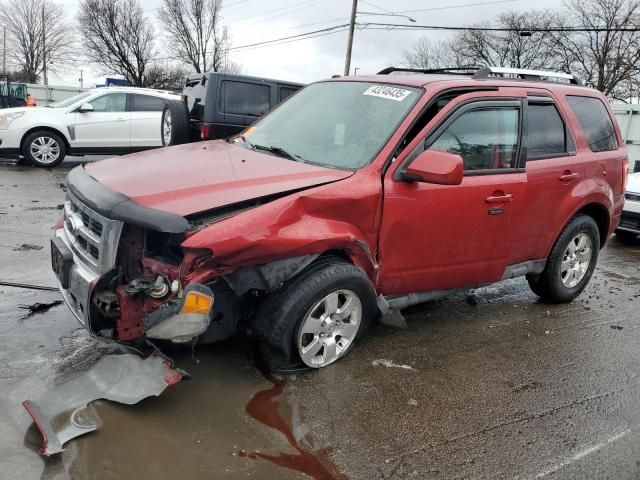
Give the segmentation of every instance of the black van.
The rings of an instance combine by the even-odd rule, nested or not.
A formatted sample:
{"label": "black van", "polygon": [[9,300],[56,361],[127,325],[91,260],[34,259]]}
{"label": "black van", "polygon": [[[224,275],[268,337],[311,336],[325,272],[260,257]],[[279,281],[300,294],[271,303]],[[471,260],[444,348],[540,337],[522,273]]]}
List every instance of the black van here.
{"label": "black van", "polygon": [[186,80],[182,98],[186,100],[191,122],[193,140],[203,140],[224,138],[238,133],[253,123],[266,112],[304,86],[303,84],[246,76],[214,72],[190,75]]}

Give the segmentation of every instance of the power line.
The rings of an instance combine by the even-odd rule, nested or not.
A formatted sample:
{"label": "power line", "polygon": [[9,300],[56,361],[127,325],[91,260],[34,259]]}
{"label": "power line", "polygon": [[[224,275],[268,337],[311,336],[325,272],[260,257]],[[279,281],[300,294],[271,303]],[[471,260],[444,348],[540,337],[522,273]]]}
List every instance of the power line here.
{"label": "power line", "polygon": [[242,21],[268,14],[278,12],[292,8],[298,7],[298,6],[315,2],[317,0],[305,0],[297,2],[275,9],[271,9],[247,16],[228,20],[224,23],[228,24]]}
{"label": "power line", "polygon": [[475,26],[466,27],[444,26],[399,24],[387,23],[361,22],[357,24],[362,28],[367,29],[371,27],[387,27],[385,28],[372,28],[375,29],[412,30],[435,30],[458,31],[483,31],[506,32],[529,32],[538,33],[567,32],[640,32],[640,27],[625,27],[619,28],[597,27],[568,27],[530,28],[487,27]]}
{"label": "power line", "polygon": [[386,13],[394,13],[390,10],[387,10],[374,4],[364,0],[360,0],[360,2],[369,6],[377,9],[382,11]]}
{"label": "power line", "polygon": [[343,25],[338,25],[299,34],[280,38],[238,46],[234,47],[231,47],[227,50],[235,50],[242,49],[255,46],[263,45],[276,42],[303,37],[314,34],[318,33],[327,32],[350,26],[347,24],[341,24]]}
{"label": "power line", "polygon": [[410,10],[406,10],[395,12],[394,13],[402,14],[407,13],[416,13],[428,11],[446,10],[451,9],[470,7],[479,6],[483,6],[497,4],[509,3],[516,2],[522,0],[497,0],[493,1],[488,1],[473,3],[464,4],[439,7],[434,7],[422,9]]}

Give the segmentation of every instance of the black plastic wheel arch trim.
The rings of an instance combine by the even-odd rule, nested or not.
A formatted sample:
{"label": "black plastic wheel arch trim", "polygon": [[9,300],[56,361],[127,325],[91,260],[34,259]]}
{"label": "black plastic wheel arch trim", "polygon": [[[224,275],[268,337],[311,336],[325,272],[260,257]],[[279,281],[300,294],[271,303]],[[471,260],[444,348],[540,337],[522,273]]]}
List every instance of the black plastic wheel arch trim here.
{"label": "black plastic wheel arch trim", "polygon": [[67,186],[73,195],[88,207],[107,218],[165,233],[181,233],[189,229],[189,223],[185,218],[179,215],[143,206],[137,203],[130,198],[123,194],[112,190],[92,177],[83,166],[78,166],[70,171],[67,177]]}

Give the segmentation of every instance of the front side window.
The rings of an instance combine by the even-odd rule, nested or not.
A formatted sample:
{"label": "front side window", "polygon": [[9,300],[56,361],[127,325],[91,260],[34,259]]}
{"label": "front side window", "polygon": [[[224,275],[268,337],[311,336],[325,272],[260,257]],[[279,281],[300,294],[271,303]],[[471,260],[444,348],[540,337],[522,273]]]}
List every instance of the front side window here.
{"label": "front side window", "polygon": [[64,108],[68,107],[85,100],[93,94],[90,92],[85,92],[57,102],[48,105],[47,108]]}
{"label": "front side window", "polygon": [[249,83],[233,81],[222,81],[220,101],[220,110],[224,113],[260,117],[270,109],[270,87],[266,85],[253,84]]}
{"label": "front side window", "polygon": [[283,148],[311,163],[338,168],[357,169],[369,164],[409,112],[421,95],[421,89],[402,86],[375,84],[366,82],[334,81],[313,84],[299,91],[255,125],[255,131],[248,137],[253,144],[267,147],[274,146]]}
{"label": "front side window", "polygon": [[111,94],[104,95],[94,99],[89,102],[93,107],[93,111],[98,113],[117,112],[126,112],[126,93],[109,93]]}
{"label": "front side window", "polygon": [[591,97],[573,96],[567,96],[567,101],[577,117],[590,148],[593,152],[612,151],[618,148],[617,141],[614,128],[608,113],[604,105],[599,99]]}
{"label": "front side window", "polygon": [[454,120],[428,149],[454,153],[462,157],[465,171],[501,169],[515,167],[517,159],[519,128],[519,107],[487,107],[466,112]]}
{"label": "front side window", "polygon": [[279,101],[281,102],[299,90],[299,88],[287,87],[280,87],[279,97]]}

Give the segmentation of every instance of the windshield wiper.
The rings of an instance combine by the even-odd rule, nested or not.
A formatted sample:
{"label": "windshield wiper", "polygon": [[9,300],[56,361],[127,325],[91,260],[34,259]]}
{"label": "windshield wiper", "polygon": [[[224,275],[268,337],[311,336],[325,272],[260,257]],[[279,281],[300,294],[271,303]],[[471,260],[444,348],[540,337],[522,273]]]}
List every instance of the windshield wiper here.
{"label": "windshield wiper", "polygon": [[298,162],[307,163],[306,160],[298,155],[294,154],[283,148],[278,146],[269,146],[269,147],[261,145],[254,145],[254,148],[261,150],[268,151],[282,157],[285,157]]}
{"label": "windshield wiper", "polygon": [[[248,148],[252,150],[256,150],[256,148],[244,135],[240,135],[242,136],[235,137],[241,139],[247,146]],[[232,140],[230,139],[229,138],[228,143],[232,143],[236,139]]]}

